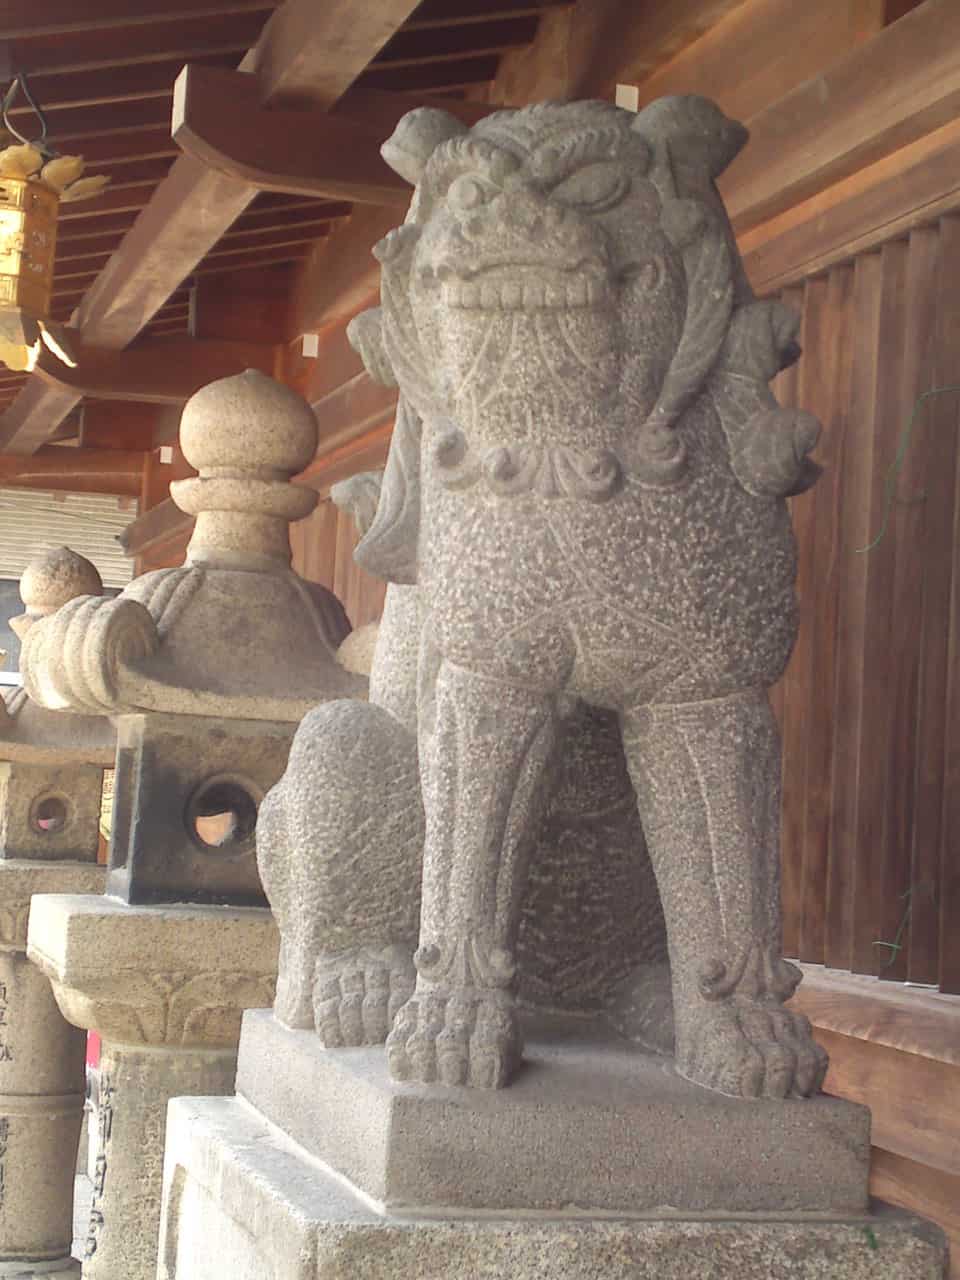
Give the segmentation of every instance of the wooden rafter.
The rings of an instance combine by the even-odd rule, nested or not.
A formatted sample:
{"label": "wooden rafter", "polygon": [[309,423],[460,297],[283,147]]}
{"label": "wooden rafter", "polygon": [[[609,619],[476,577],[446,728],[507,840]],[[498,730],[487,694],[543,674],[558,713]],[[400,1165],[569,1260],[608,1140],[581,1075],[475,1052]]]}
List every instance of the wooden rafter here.
{"label": "wooden rafter", "polygon": [[495,81],[491,100],[506,102],[534,102],[550,96],[588,97],[609,96],[616,81],[641,79],[699,37],[721,18],[738,7],[745,0],[671,0],[661,3],[625,3],[621,0],[579,0],[574,6],[549,11],[541,23],[536,39],[530,47],[504,58]]}
{"label": "wooden rafter", "polygon": [[846,55],[820,75],[799,86],[750,121],[751,143],[721,179],[720,187],[737,230],[746,230],[956,119],[960,108],[960,8],[955,0],[929,0]]}
{"label": "wooden rafter", "polygon": [[78,349],[76,368],[68,368],[48,353],[42,354],[35,374],[53,387],[67,388],[81,395],[106,400],[130,400],[152,403],[182,404],[197,390],[208,382],[253,368],[272,374],[275,367],[275,347],[257,344],[188,339],[181,341],[141,341],[123,352],[101,349]]}
{"label": "wooden rafter", "polygon": [[185,154],[209,167],[259,189],[311,195],[320,198],[405,207],[409,200],[409,186],[380,158],[377,133],[362,123],[320,110],[266,110],[261,104],[256,79],[244,73],[190,64],[183,69],[175,85],[172,135]]}
{"label": "wooden rafter", "polygon": [[171,0],[167,4],[162,0],[98,0],[94,13],[77,4],[77,0],[45,0],[41,8],[31,0],[6,0],[0,30],[0,39],[18,40],[39,34],[65,34],[80,31],[184,20],[200,17],[230,15],[247,12],[264,12],[277,7],[277,0]]}
{"label": "wooden rafter", "polygon": [[[256,188],[207,170],[187,155],[177,159],[136,220],[115,255],[84,295],[75,317],[84,344],[116,351],[128,345],[150,322],[171,293],[192,272],[256,196]],[[313,0],[286,0],[268,21],[258,42],[243,61],[243,69],[256,75],[263,101],[276,106],[303,105],[330,107],[339,99],[414,10],[417,0],[380,0],[374,5],[356,6],[348,0],[330,0],[319,8]],[[28,453],[48,438],[81,398],[77,392],[32,377],[13,405],[0,418],[0,448]],[[158,5],[150,0],[113,0],[118,22],[132,13],[157,14]],[[61,0],[65,31],[70,29],[69,12],[77,13],[71,0]],[[185,11],[198,12],[203,6],[181,1]],[[230,4],[210,4],[208,11],[223,12]],[[110,3],[98,7],[110,13]]]}

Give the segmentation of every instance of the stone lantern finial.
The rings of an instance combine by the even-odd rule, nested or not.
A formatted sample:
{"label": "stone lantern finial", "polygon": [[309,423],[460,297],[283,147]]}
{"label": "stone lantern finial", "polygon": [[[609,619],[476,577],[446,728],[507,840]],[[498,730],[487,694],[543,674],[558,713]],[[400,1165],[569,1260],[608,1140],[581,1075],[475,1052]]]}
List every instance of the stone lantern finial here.
{"label": "stone lantern finial", "polygon": [[30,562],[20,579],[20,593],[26,612],[10,620],[11,627],[21,639],[34,622],[55,612],[70,600],[80,596],[100,596],[104,586],[97,570],[89,560],[64,545],[41,553]]}
{"label": "stone lantern finial", "polygon": [[181,510],[198,518],[187,554],[188,565],[259,571],[290,562],[288,523],[306,517],[317,503],[317,493],[289,482],[314,457],[317,441],[316,419],[300,395],[253,369],[206,385],[188,400],[181,418],[180,441],[185,458],[200,474],[171,484],[171,496]]}

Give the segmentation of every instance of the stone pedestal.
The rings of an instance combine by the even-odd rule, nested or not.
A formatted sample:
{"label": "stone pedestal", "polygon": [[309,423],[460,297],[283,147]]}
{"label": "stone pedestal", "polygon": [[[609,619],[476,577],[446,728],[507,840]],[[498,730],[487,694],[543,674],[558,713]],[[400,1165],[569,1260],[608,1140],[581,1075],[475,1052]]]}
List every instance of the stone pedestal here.
{"label": "stone pedestal", "polygon": [[242,1010],[272,1003],[279,939],[267,910],[189,906],[135,907],[107,898],[51,894],[34,899],[29,928],[29,957],[49,979],[62,1013],[74,1025],[99,1032],[102,1040],[99,1140],[90,1224],[86,1239],[83,1275],[90,1280],[154,1280],[166,1107],[172,1096],[222,1094],[232,1091]]}
{"label": "stone pedestal", "polygon": [[55,1002],[48,978],[26,958],[27,924],[31,894],[55,888],[94,892],[102,888],[104,869],[93,864],[54,862],[0,861],[0,1275],[23,1275],[70,1274],[75,1167],[84,1103],[85,1034],[65,1021]]}
{"label": "stone pedestal", "polygon": [[[104,716],[61,716],[30,699],[22,688],[9,688],[0,701],[0,1276],[75,1276],[80,1266],[69,1257],[72,1239],[74,1179],[85,1094],[85,1033],[63,1020],[46,977],[26,959],[27,925],[31,898],[34,893],[101,893],[106,871],[97,865],[103,772],[113,761],[115,731]],[[23,574],[19,588],[26,612],[10,622],[24,641],[34,625],[80,595],[98,601],[103,584],[93,564],[63,546],[38,555]]]}
{"label": "stone pedestal", "polygon": [[382,1049],[323,1050],[312,1033],[282,1028],[264,1011],[246,1015],[235,1099],[179,1099],[172,1104],[168,1123],[158,1280],[446,1280],[461,1276],[476,1280],[663,1280],[735,1276],[740,1280],[941,1280],[946,1248],[938,1230],[914,1218],[868,1207],[869,1118],[866,1110],[837,1100],[751,1101],[723,1097],[679,1080],[667,1060],[648,1056],[601,1033],[572,1039],[561,1023],[528,1027],[526,1064],[510,1090],[500,1094],[391,1082]]}

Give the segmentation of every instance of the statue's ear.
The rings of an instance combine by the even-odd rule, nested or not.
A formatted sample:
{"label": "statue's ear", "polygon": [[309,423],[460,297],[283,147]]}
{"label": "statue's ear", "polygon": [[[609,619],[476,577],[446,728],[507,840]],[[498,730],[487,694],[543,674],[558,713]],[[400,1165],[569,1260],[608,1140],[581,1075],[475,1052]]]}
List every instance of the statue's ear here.
{"label": "statue's ear", "polygon": [[669,151],[676,162],[689,165],[703,165],[711,179],[716,179],[729,165],[746,144],[750,134],[744,125],[727,117],[711,100],[697,95],[676,95],[657,99],[639,112],[631,126],[657,150]]}
{"label": "statue's ear", "polygon": [[382,314],[381,306],[369,308],[357,314],[347,325],[347,338],[352,348],[361,358],[367,372],[373,380],[384,386],[393,387],[398,386],[391,363],[387,354],[383,337]]}
{"label": "statue's ear", "polygon": [[353,517],[358,532],[361,536],[365,535],[374,521],[379,503],[384,471],[378,470],[357,474],[335,484],[330,488],[330,497],[336,507],[345,511]]}
{"label": "statue's ear", "polygon": [[413,185],[417,184],[432,153],[441,143],[467,132],[467,126],[447,112],[436,108],[423,107],[415,109],[405,114],[398,123],[393,133],[381,147],[381,154],[388,165],[398,174]]}
{"label": "statue's ear", "polygon": [[370,526],[355,549],[354,559],[363,569],[391,583],[410,585],[416,584],[420,517],[420,457],[422,422],[402,394],[398,403],[397,416],[386,467],[382,479],[376,513]]}

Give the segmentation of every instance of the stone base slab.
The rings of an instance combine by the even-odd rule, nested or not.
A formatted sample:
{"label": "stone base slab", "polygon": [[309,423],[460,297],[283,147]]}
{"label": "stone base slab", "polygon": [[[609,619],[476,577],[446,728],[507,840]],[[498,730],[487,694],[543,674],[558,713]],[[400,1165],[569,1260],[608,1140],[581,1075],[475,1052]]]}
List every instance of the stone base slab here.
{"label": "stone base slab", "polygon": [[380,1216],[341,1179],[305,1153],[239,1098],[173,1100],[168,1121],[158,1280],[412,1280],[721,1280],[942,1280],[947,1250],[939,1228],[887,1208],[846,1218],[759,1215],[749,1218],[666,1216],[636,1219],[529,1216],[446,1219]]}
{"label": "stone base slab", "polygon": [[238,1066],[237,1093],[273,1124],[348,1180],[385,1212],[557,1211],[574,1207],[582,1213],[644,1214],[664,1210],[701,1212],[862,1212],[868,1204],[869,1114],[865,1108],[830,1097],[790,1101],[730,1099],[678,1078],[669,1060],[648,1054],[607,1031],[557,1019],[527,1028],[523,1070],[508,1089],[497,1091],[399,1084],[390,1078],[383,1047],[326,1050],[312,1032],[286,1029],[265,1009],[245,1014]]}
{"label": "stone base slab", "polygon": [[53,894],[36,896],[31,903],[27,955],[51,981],[60,1010],[73,1025],[95,1030],[105,1039],[127,1044],[236,1048],[243,1009],[273,1005],[280,935],[267,909],[172,904],[159,906],[133,905],[108,897]]}

